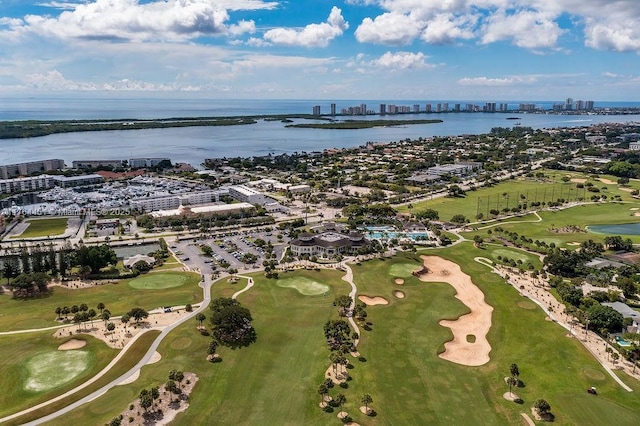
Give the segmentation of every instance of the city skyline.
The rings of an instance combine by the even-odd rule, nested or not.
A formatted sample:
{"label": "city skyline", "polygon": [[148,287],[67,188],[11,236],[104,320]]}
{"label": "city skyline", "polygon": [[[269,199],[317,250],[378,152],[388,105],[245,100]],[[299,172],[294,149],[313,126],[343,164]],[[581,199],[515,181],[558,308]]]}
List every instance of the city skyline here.
{"label": "city skyline", "polygon": [[169,2],[150,0],[95,0],[45,1],[0,0],[0,92],[3,96],[91,94],[117,93],[128,96],[189,97],[241,99],[405,99],[528,100],[577,98],[610,101],[632,101],[640,98],[640,48],[640,3],[633,0],[528,0],[366,0],[285,2],[260,0],[184,0]]}

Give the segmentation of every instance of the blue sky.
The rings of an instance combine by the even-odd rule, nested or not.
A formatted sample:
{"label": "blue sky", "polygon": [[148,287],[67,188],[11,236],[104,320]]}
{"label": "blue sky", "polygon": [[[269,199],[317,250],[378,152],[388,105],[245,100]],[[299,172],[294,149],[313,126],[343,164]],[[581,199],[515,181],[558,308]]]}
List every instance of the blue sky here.
{"label": "blue sky", "polygon": [[337,99],[557,100],[568,98],[601,101],[640,101],[640,0],[269,0],[0,0],[0,96],[101,94],[110,92],[126,96],[145,94],[165,97]]}

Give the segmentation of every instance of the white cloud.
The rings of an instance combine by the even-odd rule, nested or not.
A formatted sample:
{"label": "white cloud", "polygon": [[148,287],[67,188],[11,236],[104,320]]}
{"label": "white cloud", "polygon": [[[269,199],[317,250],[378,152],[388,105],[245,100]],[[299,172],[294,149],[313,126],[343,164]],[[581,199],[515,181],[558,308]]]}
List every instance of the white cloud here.
{"label": "white cloud", "polygon": [[326,22],[318,24],[310,24],[300,30],[289,28],[277,28],[266,31],[262,37],[267,41],[274,44],[293,46],[316,47],[325,47],[335,38],[342,35],[349,26],[348,22],[343,18],[341,9],[334,6],[331,10],[330,14]]}
{"label": "white cloud", "polygon": [[497,13],[493,15],[487,20],[483,29],[482,43],[486,44],[504,40],[511,40],[514,45],[528,49],[553,48],[556,44],[558,39],[563,32],[554,20],[557,17],[547,14],[529,11],[518,11],[511,14],[503,12]]}
{"label": "white cloud", "polygon": [[[419,39],[430,44],[441,44],[477,38],[483,45],[505,40],[519,47],[536,51],[540,49],[557,49],[561,36],[570,30],[577,32],[579,28],[584,28],[584,42],[586,46],[602,50],[633,51],[640,53],[640,1],[635,0],[422,0],[352,0],[347,3],[358,5],[377,5],[384,11],[377,16],[365,17],[356,30],[356,37],[361,42],[391,45],[408,45]],[[560,18],[568,15],[574,22],[573,28],[562,28]]]}
{"label": "white cloud", "polygon": [[383,14],[377,17],[373,20],[369,18],[365,18],[355,32],[356,39],[361,42],[375,43],[398,46],[410,44],[419,34],[424,24],[407,15],[392,12]]}
{"label": "white cloud", "polygon": [[511,86],[517,84],[531,84],[536,82],[537,78],[533,76],[516,76],[518,77],[495,78],[480,77],[470,78],[468,77],[457,80],[460,85],[471,86]]}
{"label": "white cloud", "polygon": [[20,25],[13,21],[13,30],[20,33],[31,32],[47,37],[91,39],[98,40],[119,40],[142,41],[157,40],[184,41],[205,35],[237,35],[256,31],[253,21],[241,21],[236,24],[228,24],[229,18],[228,10],[244,10],[273,9],[277,3],[257,0],[187,0],[143,2],[139,0],[96,0],[92,2],[79,4],[67,3],[51,3],[52,6],[64,7],[66,9],[56,17],[35,15],[26,15]]}
{"label": "white cloud", "polygon": [[426,56],[421,52],[416,53],[408,52],[398,52],[394,54],[390,52],[387,52],[377,59],[370,62],[376,67],[392,69],[413,69],[417,68],[434,67],[426,63]]}

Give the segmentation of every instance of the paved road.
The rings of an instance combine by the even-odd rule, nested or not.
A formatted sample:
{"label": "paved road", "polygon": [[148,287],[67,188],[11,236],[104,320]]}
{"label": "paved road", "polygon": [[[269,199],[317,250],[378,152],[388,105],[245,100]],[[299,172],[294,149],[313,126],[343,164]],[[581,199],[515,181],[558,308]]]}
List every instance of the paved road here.
{"label": "paved road", "polygon": [[[96,391],[67,406],[51,414],[34,421],[25,424],[30,425],[38,425],[54,419],[65,414],[102,395],[114,387],[125,381],[138,372],[141,368],[147,364],[164,338],[173,330],[207,308],[211,300],[211,287],[213,282],[209,277],[205,276],[205,281],[200,284],[203,289],[204,298],[199,308],[170,325],[163,328],[151,328],[161,331],[160,335],[155,339],[142,359],[133,367],[128,371],[116,379],[105,385]],[[99,373],[87,382],[58,397],[38,405],[6,417],[0,419],[0,423],[5,422],[46,406],[49,404],[76,393],[97,380],[109,371],[126,352],[131,346],[135,340],[134,337],[123,349],[114,360]],[[140,334],[135,337],[137,338],[143,334]]]}

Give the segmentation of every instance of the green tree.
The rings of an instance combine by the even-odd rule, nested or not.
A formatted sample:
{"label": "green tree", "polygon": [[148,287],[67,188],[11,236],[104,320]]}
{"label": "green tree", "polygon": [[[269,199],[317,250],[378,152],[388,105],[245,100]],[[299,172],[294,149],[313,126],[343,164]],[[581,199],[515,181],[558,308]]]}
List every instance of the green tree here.
{"label": "green tree", "polygon": [[543,399],[537,399],[534,404],[534,408],[537,410],[540,415],[542,415],[546,414],[550,412],[551,408],[550,404],[545,400]]}
{"label": "green tree", "polygon": [[324,384],[319,385],[317,392],[321,397],[321,403],[324,402],[325,396],[326,395],[328,394],[329,390],[327,386],[323,383]]}
{"label": "green tree", "polygon": [[128,315],[132,318],[138,323],[142,320],[147,318],[149,316],[148,312],[144,309],[140,307],[135,307],[128,312]]}
{"label": "green tree", "polygon": [[451,222],[455,224],[459,224],[461,225],[467,223],[467,218],[462,214],[457,214],[452,217]]}
{"label": "green tree", "polygon": [[362,404],[365,406],[365,410],[367,414],[368,414],[370,410],[368,406],[373,402],[372,396],[368,394],[364,394],[361,399]]}
{"label": "green tree", "polygon": [[508,377],[507,376],[506,381],[509,387],[509,392],[511,396],[512,394],[512,386],[516,386],[517,384],[517,380],[513,377]]}
{"label": "green tree", "polygon": [[342,317],[346,316],[347,311],[353,302],[353,300],[350,296],[346,295],[341,295],[336,297],[333,303],[333,306],[337,307],[339,315]]}
{"label": "green tree", "polygon": [[195,319],[199,322],[199,326],[200,328],[202,327],[202,323],[206,318],[206,316],[202,313],[198,313],[197,315],[196,313]]}
{"label": "green tree", "polygon": [[590,329],[599,331],[604,329],[610,333],[619,332],[622,328],[624,319],[622,315],[611,307],[598,304],[590,307],[587,311],[589,321],[588,324]]}
{"label": "green tree", "polygon": [[516,379],[516,383],[517,383],[519,376],[520,373],[517,364],[513,363],[510,366],[510,373],[513,378]]}
{"label": "green tree", "polygon": [[346,399],[345,395],[340,393],[341,394],[336,395],[335,400],[335,402],[340,406],[340,410],[342,413],[343,409],[343,405],[346,401]]}
{"label": "green tree", "polygon": [[222,345],[234,348],[238,348],[249,345],[257,340],[257,336],[255,330],[251,323],[252,319],[251,314],[247,308],[241,306],[236,300],[228,298],[220,298],[213,301],[211,307],[212,312],[210,320],[212,325],[212,331],[213,337]]}

